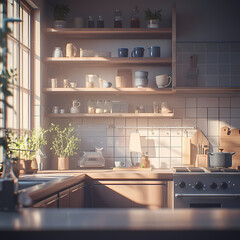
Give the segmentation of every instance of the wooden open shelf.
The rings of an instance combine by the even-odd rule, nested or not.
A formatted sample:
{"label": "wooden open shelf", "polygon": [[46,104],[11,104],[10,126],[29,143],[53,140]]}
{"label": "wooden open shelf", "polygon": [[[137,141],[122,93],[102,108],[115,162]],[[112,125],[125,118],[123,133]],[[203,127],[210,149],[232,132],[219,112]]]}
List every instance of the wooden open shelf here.
{"label": "wooden open shelf", "polygon": [[49,113],[51,114],[47,114],[46,117],[51,118],[57,119],[72,118],[97,118],[95,117],[102,118],[172,118],[174,117],[174,113],[163,114],[159,113],[153,114],[155,113],[119,113],[101,114],[91,114],[83,113],[75,114],[67,113],[61,114],[57,114]]}
{"label": "wooden open shelf", "polygon": [[218,94],[225,93],[240,93],[240,88],[238,87],[193,87],[176,87],[175,89],[174,87],[174,92],[178,93],[182,93],[187,94],[185,93],[192,94],[190,93],[197,94],[206,94],[210,93],[214,94],[214,93]]}
{"label": "wooden open shelf", "polygon": [[75,94],[105,94],[124,95],[129,95],[127,94],[135,95],[148,94],[152,95],[159,94],[172,94],[175,92],[170,88],[161,89],[153,88],[137,88],[131,87],[133,88],[44,88],[43,91],[44,93],[55,94],[68,94],[66,93]]}
{"label": "wooden open shelf", "polygon": [[170,28],[160,28],[156,29],[140,28],[89,28],[64,28],[58,29],[52,28],[48,28],[43,31],[47,34],[50,34],[56,36],[61,36],[65,38],[72,38],[93,39],[91,38],[100,39],[154,39],[158,38],[165,39],[171,39],[172,35],[172,29]]}
{"label": "wooden open shelf", "polygon": [[128,64],[144,65],[149,65],[147,64],[155,65],[153,64],[160,65],[171,65],[172,63],[172,59],[170,58],[165,58],[161,57],[157,58],[147,57],[137,58],[133,58],[129,57],[125,58],[111,57],[113,58],[95,57],[61,57],[57,58],[53,57],[47,57],[43,60],[47,63],[71,63],[88,64],[86,65],[93,64],[107,64],[112,65],[117,64],[115,65],[124,64],[130,65]]}

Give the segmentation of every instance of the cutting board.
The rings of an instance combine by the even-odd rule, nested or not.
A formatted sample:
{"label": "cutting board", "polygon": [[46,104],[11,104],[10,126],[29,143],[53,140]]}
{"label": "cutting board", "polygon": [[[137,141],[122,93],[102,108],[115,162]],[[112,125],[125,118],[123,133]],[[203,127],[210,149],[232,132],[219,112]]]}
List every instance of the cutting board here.
{"label": "cutting board", "polygon": [[184,136],[183,141],[183,147],[182,156],[183,164],[190,165],[191,163],[191,139],[186,136]]}
{"label": "cutting board", "polygon": [[240,164],[240,129],[231,129],[230,131],[230,128],[226,126],[225,126],[221,128],[220,135],[220,149],[223,149],[223,152],[235,152],[235,155],[232,156],[232,167],[237,169]]}
{"label": "cutting board", "polygon": [[207,138],[205,136],[201,130],[197,130],[194,134],[191,139],[191,161],[190,165],[195,166],[197,166],[196,161],[198,153],[198,147],[199,145],[203,146],[207,145],[209,149],[209,142]]}

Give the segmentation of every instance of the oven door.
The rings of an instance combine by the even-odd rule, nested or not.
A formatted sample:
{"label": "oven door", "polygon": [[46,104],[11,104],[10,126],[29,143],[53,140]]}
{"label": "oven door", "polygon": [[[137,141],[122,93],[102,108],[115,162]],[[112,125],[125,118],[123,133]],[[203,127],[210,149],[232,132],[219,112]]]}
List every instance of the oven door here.
{"label": "oven door", "polygon": [[240,194],[179,194],[175,193],[174,198],[174,208],[240,208]]}

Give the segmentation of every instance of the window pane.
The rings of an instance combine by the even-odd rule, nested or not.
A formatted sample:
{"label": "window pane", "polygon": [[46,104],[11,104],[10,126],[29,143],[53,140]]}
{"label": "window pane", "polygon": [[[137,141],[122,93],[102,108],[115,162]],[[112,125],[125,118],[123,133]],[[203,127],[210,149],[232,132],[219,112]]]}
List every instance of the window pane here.
{"label": "window pane", "polygon": [[23,8],[23,25],[22,23],[23,27],[23,44],[28,47],[29,47],[29,16],[27,12],[27,10],[26,12]]}
{"label": "window pane", "polygon": [[30,89],[29,78],[29,56],[28,51],[27,53],[24,49],[23,51],[23,55],[22,70],[22,87],[28,89]]}
{"label": "window pane", "polygon": [[[14,28],[13,32],[13,36],[16,38],[19,38],[19,29],[20,23],[17,23],[13,24],[13,30]],[[18,5],[17,0],[15,0],[14,3],[13,7],[14,9],[14,16],[15,18],[19,18],[19,9]]]}
{"label": "window pane", "polygon": [[30,101],[29,94],[28,94],[24,92],[23,93],[23,103],[22,107],[23,119],[23,127],[24,129],[28,129],[30,128],[29,119],[30,110],[29,103]]}

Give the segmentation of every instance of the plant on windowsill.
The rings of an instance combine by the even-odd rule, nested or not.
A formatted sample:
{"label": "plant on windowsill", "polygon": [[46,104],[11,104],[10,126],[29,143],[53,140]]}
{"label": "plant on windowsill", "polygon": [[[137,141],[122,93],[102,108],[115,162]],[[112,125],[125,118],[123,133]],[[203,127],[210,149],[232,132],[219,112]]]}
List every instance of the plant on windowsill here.
{"label": "plant on windowsill", "polygon": [[16,133],[10,132],[9,135],[10,142],[9,147],[14,157],[20,159],[20,166],[24,173],[36,173],[38,170],[37,155],[43,157],[45,156],[41,149],[41,147],[47,144],[46,135],[47,130],[46,130],[42,128],[38,128],[25,132],[18,137]]}
{"label": "plant on windowsill", "polygon": [[[10,153],[8,143],[8,138],[7,136],[8,130],[6,127],[6,114],[7,108],[13,108],[8,102],[8,97],[12,95],[10,84],[11,84],[10,80],[12,80],[16,75],[15,70],[10,70],[10,74],[7,68],[7,56],[8,52],[7,45],[7,35],[12,31],[7,27],[8,23],[13,23],[22,21],[21,19],[15,18],[7,18],[7,0],[2,0],[0,1],[2,12],[2,26],[0,29],[0,59],[1,67],[0,80],[0,84],[1,100],[0,98],[1,106],[0,110],[2,122],[1,131],[0,144],[3,148],[3,158],[0,162],[2,164],[0,168],[0,172],[2,172],[4,164],[9,166],[12,165],[12,161],[10,159]],[[4,173],[6,177],[10,176],[8,171],[8,174],[4,169]]]}
{"label": "plant on windowsill", "polygon": [[62,130],[60,129],[59,125],[54,125],[56,124],[51,123],[51,126],[48,131],[53,133],[53,140],[51,150],[54,150],[55,153],[58,157],[58,170],[68,170],[69,168],[69,157],[77,154],[77,150],[78,150],[81,139],[80,139],[74,135],[74,127],[70,124]]}
{"label": "plant on windowsill", "polygon": [[62,28],[66,27],[66,19],[70,11],[70,10],[69,6],[62,3],[56,3],[53,7],[54,23],[54,27],[57,28]]}
{"label": "plant on windowsill", "polygon": [[159,24],[162,19],[162,13],[161,15],[162,9],[158,10],[155,10],[153,13],[149,8],[146,10],[144,10],[145,14],[145,18],[147,21],[147,27],[150,28],[159,28]]}

